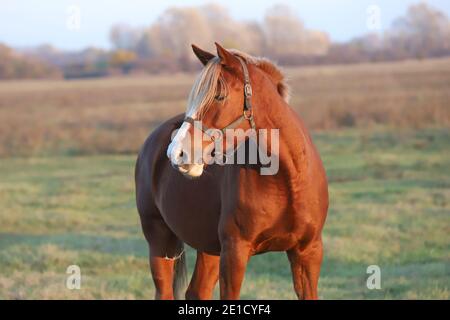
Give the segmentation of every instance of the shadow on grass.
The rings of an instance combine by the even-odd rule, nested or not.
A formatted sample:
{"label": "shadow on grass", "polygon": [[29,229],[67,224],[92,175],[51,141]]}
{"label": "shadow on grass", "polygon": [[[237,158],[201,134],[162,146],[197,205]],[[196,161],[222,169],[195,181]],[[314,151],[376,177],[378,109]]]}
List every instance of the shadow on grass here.
{"label": "shadow on grass", "polygon": [[43,235],[16,234],[0,233],[0,250],[4,250],[11,246],[20,245],[25,245],[36,249],[40,246],[50,244],[55,245],[63,249],[70,250],[86,250],[109,254],[129,256],[130,255],[138,257],[147,257],[148,253],[147,244],[144,239],[136,238],[118,238],[106,236],[97,236],[82,234]]}
{"label": "shadow on grass", "polygon": [[[27,246],[36,250],[43,245],[54,245],[66,250],[80,250],[93,251],[99,253],[123,256],[133,256],[146,259],[148,255],[147,243],[144,239],[136,238],[121,238],[80,234],[40,235],[20,234],[0,233],[0,250],[6,250],[10,247],[15,246]],[[272,252],[255,256],[251,258],[247,269],[247,273],[257,276],[266,276],[270,275],[270,278],[287,279],[291,280],[291,274],[289,262],[284,252]],[[329,259],[325,257],[322,268],[322,273],[331,276],[346,276],[351,277],[357,274],[364,274],[366,266],[356,263],[350,263],[333,259]],[[195,250],[188,248],[187,252],[189,269],[193,269],[195,262]]]}
{"label": "shadow on grass", "polygon": [[[0,233],[0,250],[5,250],[12,246],[23,245],[36,249],[43,245],[56,245],[62,249],[71,250],[84,250],[113,255],[133,256],[141,258],[147,258],[148,254],[147,244],[145,239],[135,238],[121,238],[106,236],[98,236],[82,234],[40,235]],[[290,265],[284,252],[270,252],[261,255],[253,256],[250,260],[247,271],[255,275],[263,275],[270,274],[276,276],[280,276],[284,278],[291,277]],[[367,266],[364,266],[360,263],[351,263],[330,258],[325,257],[322,266],[322,273],[330,275],[341,275],[346,274],[350,276],[361,272],[364,273]],[[195,249],[188,248],[188,255],[190,267],[193,267],[195,262]]]}

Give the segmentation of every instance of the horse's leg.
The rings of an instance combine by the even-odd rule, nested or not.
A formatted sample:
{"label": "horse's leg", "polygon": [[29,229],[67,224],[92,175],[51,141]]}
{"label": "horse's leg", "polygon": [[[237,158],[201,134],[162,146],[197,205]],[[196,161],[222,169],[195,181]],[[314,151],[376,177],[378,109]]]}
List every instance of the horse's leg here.
{"label": "horse's leg", "polygon": [[155,299],[159,299],[170,300],[174,299],[173,283],[175,272],[175,258],[179,258],[181,253],[183,255],[183,244],[173,233],[166,224],[158,212],[152,210],[152,214],[144,215],[141,214],[141,222],[143,231],[149,246],[149,259],[151,272],[156,291],[155,294]]}
{"label": "horse's leg", "polygon": [[203,300],[212,298],[213,291],[219,277],[219,262],[220,256],[209,255],[203,252],[197,251],[197,256],[195,268],[192,278],[186,293],[186,299],[193,300]]}
{"label": "horse's leg", "polygon": [[295,291],[297,295],[298,299],[318,299],[318,294],[317,290],[321,264],[322,260],[322,240],[320,239],[309,244],[306,248],[302,248],[298,245],[292,249],[288,250],[287,254],[290,262]]}
{"label": "horse's leg", "polygon": [[221,244],[220,269],[220,295],[221,299],[230,300],[239,299],[241,287],[250,254],[250,246],[247,242],[234,239],[230,241],[222,241]]}
{"label": "horse's leg", "polygon": [[174,261],[159,257],[150,255],[150,264],[151,272],[155,287],[156,290],[155,295],[155,300],[173,300],[174,298],[173,288],[172,288],[174,269]]}

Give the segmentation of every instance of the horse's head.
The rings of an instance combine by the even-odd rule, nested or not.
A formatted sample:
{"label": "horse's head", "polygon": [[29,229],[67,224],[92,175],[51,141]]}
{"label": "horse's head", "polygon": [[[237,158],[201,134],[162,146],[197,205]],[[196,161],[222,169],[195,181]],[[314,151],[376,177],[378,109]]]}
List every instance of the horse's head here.
{"label": "horse's head", "polygon": [[[281,80],[277,83],[271,82],[266,73],[256,67],[258,62],[260,68],[271,66],[273,70],[279,72],[274,65],[263,59],[258,60],[242,53],[227,50],[216,43],[217,55],[204,51],[194,45],[192,46],[195,54],[205,67],[196,80],[189,96],[185,120],[173,138],[167,150],[167,154],[173,167],[177,169],[186,176],[192,178],[199,177],[203,172],[204,166],[228,150],[234,150],[249,137],[250,129],[255,129],[252,104],[258,105],[262,104],[261,96],[253,98],[253,91],[263,92],[267,95],[273,93],[279,96],[287,93],[287,88]],[[236,134],[230,138],[228,134],[231,129],[241,132],[246,132],[246,134]]]}

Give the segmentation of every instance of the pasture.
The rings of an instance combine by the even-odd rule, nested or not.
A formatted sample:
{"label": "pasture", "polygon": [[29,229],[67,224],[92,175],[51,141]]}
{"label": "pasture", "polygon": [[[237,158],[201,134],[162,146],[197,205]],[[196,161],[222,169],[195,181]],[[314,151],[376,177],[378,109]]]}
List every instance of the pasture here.
{"label": "pasture", "polygon": [[[183,111],[193,75],[177,74],[148,77],[66,81],[13,81],[0,83],[0,299],[153,299],[153,286],[147,264],[147,247],[141,231],[134,200],[134,163],[138,149],[148,133],[163,119]],[[368,65],[296,68],[287,70],[293,90],[292,104],[311,129],[325,165],[330,183],[330,209],[324,232],[325,254],[318,294],[324,299],[450,299],[450,173],[450,88],[450,59],[442,59]],[[251,258],[243,286],[242,298],[271,299],[294,299],[288,262],[285,253],[271,253]],[[80,265],[82,276],[81,290],[66,290],[66,268],[73,264]],[[369,290],[366,286],[366,267],[376,264],[381,268],[381,290]],[[194,251],[188,249],[188,268],[191,273],[194,263]]]}

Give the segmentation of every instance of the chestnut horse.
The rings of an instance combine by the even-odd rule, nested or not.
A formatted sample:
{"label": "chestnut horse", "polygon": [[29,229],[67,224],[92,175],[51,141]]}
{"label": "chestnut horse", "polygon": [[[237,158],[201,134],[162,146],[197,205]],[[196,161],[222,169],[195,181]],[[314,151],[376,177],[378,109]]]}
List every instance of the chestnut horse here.
{"label": "chestnut horse", "polygon": [[[266,59],[253,57],[235,50],[227,50],[217,44],[217,56],[193,45],[194,52],[204,66],[190,93],[186,114],[177,116],[160,125],[146,140],[138,157],[135,173],[137,206],[144,234],[149,246],[150,267],[156,290],[156,299],[182,298],[186,273],[184,242],[198,251],[195,269],[185,295],[186,299],[211,299],[214,287],[219,279],[221,299],[238,299],[247,264],[252,255],[273,251],[286,251],[289,259],[295,291],[299,299],[318,299],[317,289],[322,257],[322,230],[328,210],[328,189],[325,171],[318,153],[301,119],[288,104],[288,89],[283,75],[275,65]],[[196,131],[206,132],[207,127],[219,129],[279,129],[279,149],[272,152],[280,163],[276,174],[261,174],[262,164],[212,164],[207,166],[204,162],[183,161],[189,141]],[[234,151],[248,145],[249,137],[233,140]],[[201,142],[200,148],[206,148],[208,138]],[[195,120],[201,120],[204,126],[195,126]]]}

